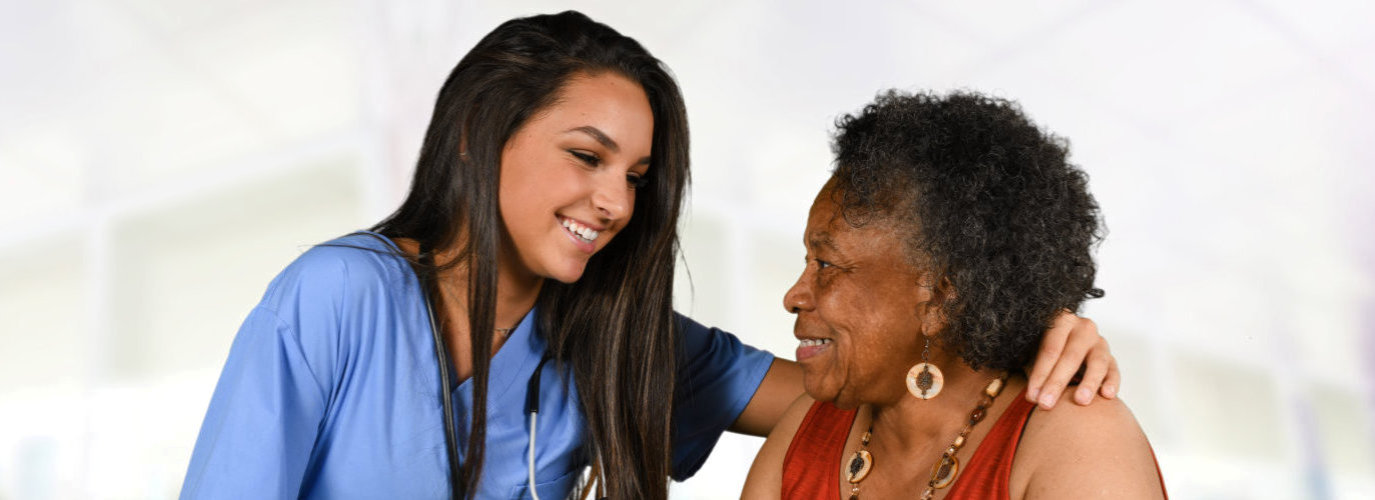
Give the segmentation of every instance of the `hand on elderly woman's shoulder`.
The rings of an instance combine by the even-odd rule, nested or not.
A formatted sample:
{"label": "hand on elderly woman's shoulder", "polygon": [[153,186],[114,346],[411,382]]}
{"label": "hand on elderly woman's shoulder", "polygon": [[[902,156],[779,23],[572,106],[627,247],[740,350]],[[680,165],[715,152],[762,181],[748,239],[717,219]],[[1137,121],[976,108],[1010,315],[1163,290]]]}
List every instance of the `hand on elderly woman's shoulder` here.
{"label": "hand on elderly woman's shoulder", "polygon": [[[1113,400],[1120,386],[1121,376],[1115,359],[1111,354],[1107,342],[1099,333],[1096,324],[1090,319],[1065,310],[1058,314],[1043,336],[1033,365],[1027,369],[1028,385],[1026,396],[1028,401],[1039,404],[1042,409],[1052,409],[1065,396],[1073,395],[1072,400],[1078,405],[1089,405],[1096,399],[1095,394]],[[1077,391],[1066,391],[1078,377]]]}

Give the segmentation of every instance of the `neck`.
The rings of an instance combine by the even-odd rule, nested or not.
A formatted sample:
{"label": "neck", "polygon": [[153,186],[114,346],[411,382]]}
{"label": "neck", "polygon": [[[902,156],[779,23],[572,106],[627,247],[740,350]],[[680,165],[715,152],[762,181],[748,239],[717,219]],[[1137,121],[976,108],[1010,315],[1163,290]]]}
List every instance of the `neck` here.
{"label": "neck", "polygon": [[[523,273],[518,271],[508,261],[500,260],[497,267],[496,300],[494,327],[500,329],[514,328],[533,307],[543,286],[544,279],[527,272]],[[470,287],[468,268],[463,263],[439,273],[441,293],[453,314],[450,318],[465,330],[468,323],[468,294]],[[457,250],[449,250],[436,255],[436,263],[449,262],[457,256]]]}
{"label": "neck", "polygon": [[[514,328],[533,307],[543,286],[544,279],[528,272],[522,273],[507,261],[498,261],[496,304],[494,323],[495,328]],[[439,301],[448,314],[448,320],[459,325],[465,330],[468,323],[468,297],[469,283],[467,267],[461,264],[445,270],[438,276],[441,297]],[[419,254],[419,243],[409,238],[398,238],[396,242],[403,252],[412,255]],[[454,261],[459,253],[456,247],[435,254],[434,261],[438,266]]]}
{"label": "neck", "polygon": [[495,324],[497,328],[514,328],[520,321],[533,307],[537,300],[545,279],[527,272],[521,273],[514,271],[506,261],[500,261],[498,267]]}
{"label": "neck", "polygon": [[[472,354],[472,337],[469,333],[468,291],[470,286],[467,267],[460,264],[441,272],[438,277],[439,297],[435,298],[436,313],[440,316],[443,334],[446,338],[450,358],[458,380],[465,380],[473,373]],[[516,273],[510,263],[498,261],[498,267],[494,329],[514,328],[533,307],[543,284],[543,279],[535,275]],[[459,252],[456,248],[436,253],[434,261],[438,266],[453,262]],[[413,255],[418,255],[419,243],[411,239],[399,238],[396,242],[403,252]],[[493,332],[486,332],[493,337],[492,355],[505,343],[506,335],[497,335]]]}

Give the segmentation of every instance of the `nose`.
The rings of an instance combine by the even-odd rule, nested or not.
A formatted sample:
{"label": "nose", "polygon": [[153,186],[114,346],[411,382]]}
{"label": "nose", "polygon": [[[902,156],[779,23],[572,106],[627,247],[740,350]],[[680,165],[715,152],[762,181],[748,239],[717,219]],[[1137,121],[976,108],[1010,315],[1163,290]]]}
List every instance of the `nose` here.
{"label": "nose", "polygon": [[808,277],[810,266],[807,267],[799,278],[785,294],[783,301],[783,305],[788,312],[795,314],[805,311],[813,310],[815,306],[813,295]]}
{"label": "nose", "polygon": [[595,187],[591,197],[592,203],[600,216],[607,222],[628,219],[633,212],[634,196],[634,190],[628,186],[624,173],[614,173],[613,169],[608,169],[607,175],[603,175]]}

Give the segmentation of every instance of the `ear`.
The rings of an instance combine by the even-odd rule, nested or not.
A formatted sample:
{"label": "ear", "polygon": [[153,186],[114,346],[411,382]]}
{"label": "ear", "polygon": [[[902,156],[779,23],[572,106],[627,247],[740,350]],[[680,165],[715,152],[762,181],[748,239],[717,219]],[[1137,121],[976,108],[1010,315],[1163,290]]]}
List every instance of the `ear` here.
{"label": "ear", "polygon": [[[935,336],[945,328],[947,320],[947,305],[956,297],[956,291],[950,279],[945,276],[935,279],[933,273],[924,273],[923,278],[923,283],[919,288],[921,294],[919,308],[923,336]],[[927,284],[934,280],[935,284]]]}

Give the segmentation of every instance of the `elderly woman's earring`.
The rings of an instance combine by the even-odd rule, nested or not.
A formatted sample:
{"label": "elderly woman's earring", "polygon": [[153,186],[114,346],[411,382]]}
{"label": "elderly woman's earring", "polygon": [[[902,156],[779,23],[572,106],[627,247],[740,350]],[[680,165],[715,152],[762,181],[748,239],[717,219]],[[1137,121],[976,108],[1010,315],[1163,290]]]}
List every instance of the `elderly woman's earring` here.
{"label": "elderly woman's earring", "polygon": [[937,367],[929,363],[930,345],[930,337],[926,337],[925,344],[922,354],[922,362],[910,368],[906,377],[907,388],[914,397],[925,400],[933,398],[939,394],[943,386],[943,375]]}

